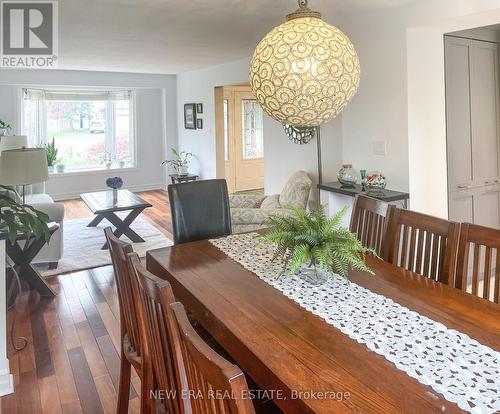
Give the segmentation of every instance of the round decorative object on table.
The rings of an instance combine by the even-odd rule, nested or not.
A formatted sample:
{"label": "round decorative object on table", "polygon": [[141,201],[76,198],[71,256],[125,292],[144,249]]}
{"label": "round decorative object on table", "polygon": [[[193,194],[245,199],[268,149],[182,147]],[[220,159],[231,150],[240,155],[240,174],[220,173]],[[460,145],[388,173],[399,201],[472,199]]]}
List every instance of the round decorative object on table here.
{"label": "round decorative object on table", "polygon": [[342,185],[342,186],[349,187],[354,187],[358,180],[359,175],[357,171],[353,167],[352,169],[352,164],[343,164],[341,169],[339,171],[337,176],[338,180]]}
{"label": "round decorative object on table", "polygon": [[370,189],[385,189],[386,187],[387,182],[386,181],[386,177],[381,173],[377,171],[373,171],[368,173],[367,178],[367,187]]}

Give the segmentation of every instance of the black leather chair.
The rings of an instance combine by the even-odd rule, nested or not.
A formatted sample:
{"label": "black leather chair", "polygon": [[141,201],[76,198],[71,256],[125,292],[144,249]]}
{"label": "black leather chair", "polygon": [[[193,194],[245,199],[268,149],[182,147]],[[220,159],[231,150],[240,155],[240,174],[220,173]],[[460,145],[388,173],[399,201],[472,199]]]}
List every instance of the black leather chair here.
{"label": "black leather chair", "polygon": [[222,179],[215,179],[168,185],[168,190],[173,226],[174,243],[178,244],[221,236],[231,234],[231,226],[230,209],[227,185],[226,181]]}

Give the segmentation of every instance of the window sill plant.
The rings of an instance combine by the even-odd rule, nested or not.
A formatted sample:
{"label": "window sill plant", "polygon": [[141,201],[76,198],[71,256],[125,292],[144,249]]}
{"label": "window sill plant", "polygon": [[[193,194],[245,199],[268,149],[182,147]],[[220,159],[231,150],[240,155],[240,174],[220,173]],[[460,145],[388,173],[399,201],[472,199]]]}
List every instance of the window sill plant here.
{"label": "window sill plant", "polygon": [[373,274],[371,270],[365,263],[365,254],[376,255],[374,251],[363,246],[356,236],[347,229],[341,226],[341,221],[347,210],[347,206],[330,218],[326,217],[324,205],[307,212],[293,206],[288,206],[292,211],[292,215],[287,217],[275,215],[271,216],[269,220],[271,226],[268,232],[262,236],[264,241],[273,244],[276,248],[273,260],[281,260],[283,264],[283,273],[296,274],[313,284],[322,284],[332,273],[336,273],[347,279],[349,268],[355,268]]}
{"label": "window sill plant", "polygon": [[49,169],[49,173],[53,173],[55,168],[55,166],[59,161],[57,157],[58,153],[58,150],[55,145],[55,139],[53,138],[51,142],[46,142],[43,146],[46,152],[48,168]]}
{"label": "window sill plant", "polygon": [[0,120],[0,137],[3,136],[7,135],[11,130],[11,128],[10,124],[9,124],[4,121]]}

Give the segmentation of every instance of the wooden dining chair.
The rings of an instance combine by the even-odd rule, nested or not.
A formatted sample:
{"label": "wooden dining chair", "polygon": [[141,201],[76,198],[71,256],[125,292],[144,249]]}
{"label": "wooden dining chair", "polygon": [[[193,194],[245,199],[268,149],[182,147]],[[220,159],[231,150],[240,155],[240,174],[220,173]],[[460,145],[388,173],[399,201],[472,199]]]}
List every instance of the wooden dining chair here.
{"label": "wooden dining chair", "polygon": [[189,321],[183,305],[178,302],[169,306],[173,312],[178,330],[175,340],[179,340],[180,346],[175,349],[180,349],[184,363],[188,389],[199,397],[191,400],[192,414],[254,414],[255,412],[252,402],[249,396],[248,386],[244,374],[239,367],[229,362],[218,354],[201,339],[192,326]]}
{"label": "wooden dining chair", "polygon": [[169,282],[157,277],[145,269],[136,253],[130,253],[128,257],[129,265],[134,271],[139,289],[138,301],[141,307],[143,317],[141,327],[141,331],[146,343],[148,352],[148,368],[150,389],[149,398],[155,402],[150,404],[156,413],[182,414],[191,412],[189,399],[183,399],[181,393],[186,386],[186,378],[180,350],[176,352],[173,347],[180,346],[178,339],[174,339],[173,335],[177,335],[177,330],[173,315],[169,305],[176,302]]}
{"label": "wooden dining chair", "polygon": [[460,225],[454,222],[403,209],[395,208],[389,212],[386,235],[382,250],[382,258],[388,262],[445,284],[452,284],[456,267],[456,259]]}
{"label": "wooden dining chair", "polygon": [[140,333],[140,324],[141,312],[137,302],[139,292],[136,277],[129,267],[127,257],[133,250],[131,244],[122,241],[113,234],[111,227],[106,227],[104,231],[108,244],[113,266],[119,301],[121,339],[121,360],[117,410],[118,414],[124,413],[128,410],[131,379],[131,366],[133,366],[141,379],[141,413],[147,413],[149,409],[149,399],[146,394],[149,387],[146,373],[147,369],[143,355],[145,350]]}
{"label": "wooden dining chair", "polygon": [[464,222],[461,226],[456,277],[454,286],[459,289],[481,297],[496,303],[500,303],[500,230],[485,227]]}
{"label": "wooden dining chair", "polygon": [[358,239],[362,242],[364,246],[373,249],[380,256],[385,236],[387,217],[390,211],[396,207],[380,200],[362,195],[356,195],[353,206],[350,227],[350,231],[357,235]]}

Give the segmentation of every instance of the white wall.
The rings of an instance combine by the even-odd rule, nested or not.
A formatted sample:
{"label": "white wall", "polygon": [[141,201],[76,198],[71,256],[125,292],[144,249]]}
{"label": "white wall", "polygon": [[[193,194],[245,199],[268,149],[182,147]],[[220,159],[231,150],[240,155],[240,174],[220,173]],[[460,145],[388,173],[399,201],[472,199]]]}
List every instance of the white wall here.
{"label": "white wall", "polygon": [[[190,170],[200,174],[202,178],[214,178],[216,174],[216,143],[215,130],[214,87],[219,86],[239,84],[248,82],[249,58],[222,65],[177,75],[178,126],[179,148],[185,151],[191,152],[195,155],[195,159]],[[313,179],[317,181],[317,152],[315,140],[304,146],[297,145],[288,140],[281,125],[266,115],[264,119],[265,193],[270,194],[280,192],[287,180],[293,172],[302,169],[310,173]],[[324,176],[325,181],[333,181],[341,163],[342,145],[342,131],[340,119],[328,123],[322,129]],[[204,113],[200,116],[204,122],[204,128],[200,130],[188,130],[184,128],[183,107],[187,103],[204,103]]]}
{"label": "white wall", "polygon": [[[343,161],[353,163],[357,168],[378,169],[387,175],[389,188],[411,191],[411,209],[447,218],[447,190],[446,143],[443,34],[450,32],[500,23],[500,0],[421,0],[413,4],[375,11],[335,16],[335,22],[352,40],[360,57],[361,69],[361,84],[359,92],[343,115],[342,129],[343,143]],[[386,157],[374,155],[372,145],[375,140],[387,140],[387,153]]]}
{"label": "white wall", "polygon": [[105,179],[111,175],[120,175],[124,180],[126,187],[134,191],[164,188],[166,183],[166,169],[159,164],[166,158],[166,148],[177,145],[176,88],[176,77],[171,75],[158,75],[67,71],[0,71],[0,118],[9,122],[15,127],[15,131],[20,132],[17,124],[18,114],[18,91],[21,86],[33,86],[118,87],[136,89],[137,93],[136,108],[136,142],[137,168],[111,172],[105,171],[79,174],[53,175],[46,184],[46,191],[57,199],[72,198],[83,192],[105,189]]}
{"label": "white wall", "polygon": [[451,32],[500,23],[500,1],[466,1],[462,0],[446,1],[441,0],[432,2],[425,1],[417,6],[407,33],[408,49],[408,127],[411,203],[413,209],[446,218],[448,214],[446,152],[445,87],[444,78],[444,49],[443,34]]}
{"label": "white wall", "polygon": [[[248,82],[248,58],[223,65],[185,73],[177,75],[177,105],[178,143],[180,149],[194,154],[194,159],[190,167],[190,171],[197,173],[203,178],[216,178],[216,152],[215,129],[214,87],[219,86],[237,84]],[[203,129],[199,130],[184,129],[184,114],[183,109],[185,103],[203,103],[204,113],[198,115],[204,122]]]}
{"label": "white wall", "polygon": [[[335,21],[350,38],[356,49],[360,60],[361,70],[361,81],[359,91],[342,115],[343,155],[343,163],[352,163],[356,169],[377,170],[385,174],[388,182],[388,188],[407,191],[409,187],[408,164],[407,113],[406,74],[406,46],[407,8],[395,8],[381,11],[367,12],[344,16],[338,16]],[[386,156],[376,155],[374,150],[374,141],[386,141]]]}

